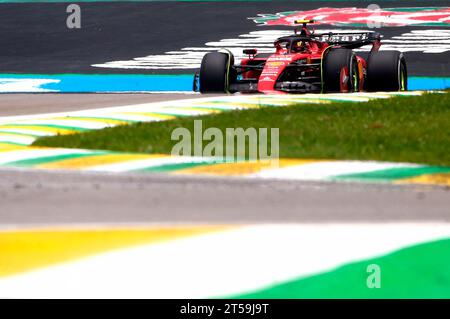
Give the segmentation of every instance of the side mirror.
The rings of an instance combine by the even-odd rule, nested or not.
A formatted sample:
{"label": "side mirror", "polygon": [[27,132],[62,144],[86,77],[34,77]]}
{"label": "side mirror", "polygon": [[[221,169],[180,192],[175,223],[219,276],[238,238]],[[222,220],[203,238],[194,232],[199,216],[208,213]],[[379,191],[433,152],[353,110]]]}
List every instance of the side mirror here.
{"label": "side mirror", "polygon": [[244,54],[249,55],[256,55],[257,53],[257,49],[244,49],[243,52]]}

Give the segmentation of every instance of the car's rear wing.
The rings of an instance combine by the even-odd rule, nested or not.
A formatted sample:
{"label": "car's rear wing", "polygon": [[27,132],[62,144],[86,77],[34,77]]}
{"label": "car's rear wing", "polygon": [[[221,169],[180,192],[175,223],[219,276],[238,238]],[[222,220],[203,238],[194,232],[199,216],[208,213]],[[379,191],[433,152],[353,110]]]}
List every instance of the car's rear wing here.
{"label": "car's rear wing", "polygon": [[380,33],[376,32],[352,32],[336,33],[331,32],[327,33],[315,33],[311,35],[313,37],[322,42],[325,42],[331,45],[339,45],[351,49],[353,49],[372,44],[373,45],[372,50],[378,50],[381,44],[381,37]]}

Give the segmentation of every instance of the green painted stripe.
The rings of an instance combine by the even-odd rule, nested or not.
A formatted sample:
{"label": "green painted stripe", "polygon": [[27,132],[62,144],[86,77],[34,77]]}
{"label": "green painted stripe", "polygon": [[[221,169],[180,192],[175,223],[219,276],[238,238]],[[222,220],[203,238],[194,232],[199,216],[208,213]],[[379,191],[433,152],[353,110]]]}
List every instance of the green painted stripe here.
{"label": "green painted stripe", "polygon": [[93,129],[82,128],[78,127],[61,125],[49,124],[6,124],[1,126],[4,126],[2,127],[14,126],[25,127],[29,127],[33,126],[45,128],[52,128],[68,130],[78,131],[82,132],[91,130]]}
{"label": "green painted stripe", "polygon": [[42,136],[40,135],[36,135],[25,133],[16,132],[12,132],[0,130],[0,134],[2,133],[10,135],[14,135],[30,137],[37,138]]}
{"label": "green painted stripe", "polygon": [[361,180],[384,181],[390,181],[394,180],[414,177],[426,174],[445,173],[450,172],[450,167],[432,166],[423,166],[419,167],[401,167],[375,171],[362,173],[342,175],[336,176],[331,179],[336,180]]}
{"label": "green painted stripe", "polygon": [[[450,298],[450,238],[438,241],[431,242],[409,247],[381,257],[358,262],[342,266],[329,272],[324,273],[304,278],[300,278],[252,292],[231,297],[236,298],[264,299],[269,298]],[[381,288],[368,288],[367,284],[368,276],[373,273],[368,273],[367,269],[369,265],[378,265],[380,269]]]}
{"label": "green painted stripe", "polygon": [[36,157],[28,159],[11,162],[4,164],[1,166],[24,167],[31,167],[43,164],[46,164],[60,161],[68,159],[72,159],[86,157],[94,156],[104,154],[107,152],[95,152],[91,153],[81,153],[57,155],[54,156]]}
{"label": "green painted stripe", "polygon": [[163,165],[150,167],[145,168],[134,171],[137,172],[162,172],[160,173],[167,172],[171,172],[183,169],[187,169],[195,167],[214,164],[215,163],[209,162],[189,162],[187,163],[180,163]]}

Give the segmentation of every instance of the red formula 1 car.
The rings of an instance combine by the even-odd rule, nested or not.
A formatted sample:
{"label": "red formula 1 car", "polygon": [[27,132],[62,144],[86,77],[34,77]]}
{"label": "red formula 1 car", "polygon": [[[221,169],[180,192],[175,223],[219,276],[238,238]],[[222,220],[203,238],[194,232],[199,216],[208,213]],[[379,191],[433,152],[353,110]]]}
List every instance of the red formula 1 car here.
{"label": "red formula 1 car", "polygon": [[[294,35],[278,38],[274,44],[276,50],[274,54],[258,54],[256,49],[248,49],[243,52],[249,57],[242,60],[240,65],[234,65],[234,56],[229,50],[207,53],[202,60],[200,71],[196,73],[194,81],[194,90],[203,93],[222,93],[249,92],[272,93],[287,92],[291,93],[324,92],[393,91],[402,91],[407,89],[407,69],[405,59],[402,53],[398,51],[378,51],[381,45],[380,34],[376,32],[352,33],[325,33],[319,34],[310,31],[307,26],[313,20],[301,20],[295,22],[302,25],[300,34],[296,31]],[[356,54],[351,50],[371,44],[372,48],[366,60]]]}

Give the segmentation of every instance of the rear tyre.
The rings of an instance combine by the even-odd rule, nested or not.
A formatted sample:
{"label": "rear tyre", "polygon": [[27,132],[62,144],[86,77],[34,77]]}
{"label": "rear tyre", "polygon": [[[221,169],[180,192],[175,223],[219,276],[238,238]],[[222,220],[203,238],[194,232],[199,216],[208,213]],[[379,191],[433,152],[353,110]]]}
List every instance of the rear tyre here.
{"label": "rear tyre", "polygon": [[343,48],[339,48],[335,49],[331,49],[325,56],[322,65],[323,92],[327,93],[344,92],[352,92],[359,91],[359,78],[358,65],[356,57],[352,50]]}
{"label": "rear tyre", "polygon": [[401,52],[397,51],[382,51],[378,52],[374,52],[370,53],[367,63],[367,75],[365,89],[370,92],[379,91],[403,91],[407,90],[407,71],[405,58]]}
{"label": "rear tyre", "polygon": [[229,85],[232,80],[230,74],[231,68],[234,63],[234,59],[233,55],[229,52],[212,52],[206,54],[203,59],[201,65],[199,77],[199,88],[201,93],[225,93],[229,92]]}

